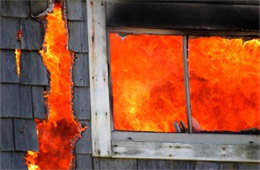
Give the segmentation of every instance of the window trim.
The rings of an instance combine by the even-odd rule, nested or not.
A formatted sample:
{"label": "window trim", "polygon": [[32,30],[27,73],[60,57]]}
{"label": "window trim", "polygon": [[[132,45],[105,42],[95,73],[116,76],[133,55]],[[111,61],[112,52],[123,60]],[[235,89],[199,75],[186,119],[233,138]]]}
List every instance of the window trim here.
{"label": "window trim", "polygon": [[[182,134],[162,133],[140,132],[127,132],[113,131],[110,100],[109,83],[110,82],[108,74],[109,70],[109,52],[107,38],[110,31],[119,29],[106,29],[105,0],[87,0],[87,12],[89,52],[90,95],[91,105],[91,115],[92,137],[93,157],[100,157],[125,158],[161,159],[182,160],[232,161],[241,162],[260,162],[260,148],[258,135],[220,134]],[[139,32],[154,33],[173,34],[186,35],[181,31],[177,31],[157,29],[137,29],[127,28],[122,32]],[[232,34],[239,35],[239,32]]]}

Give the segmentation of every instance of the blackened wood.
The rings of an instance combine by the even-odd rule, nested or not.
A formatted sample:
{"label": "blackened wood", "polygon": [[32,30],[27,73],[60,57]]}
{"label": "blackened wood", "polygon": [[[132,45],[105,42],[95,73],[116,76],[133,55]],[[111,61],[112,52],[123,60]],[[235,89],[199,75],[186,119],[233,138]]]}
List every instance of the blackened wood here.
{"label": "blackened wood", "polygon": [[1,0],[1,8],[0,12],[2,16],[14,17],[25,18],[29,17],[30,10],[29,5],[29,0]]}
{"label": "blackened wood", "polygon": [[32,96],[33,106],[33,110],[34,118],[45,119],[46,117],[46,113],[45,109],[44,100],[43,96],[44,88],[43,86],[32,86]]}
{"label": "blackened wood", "polygon": [[100,169],[107,169],[120,170],[124,169],[125,170],[130,170],[137,169],[137,160],[135,159],[110,159],[100,158]]}
{"label": "blackened wood", "polygon": [[25,19],[21,20],[21,28],[22,34],[21,43],[21,47],[22,49],[31,50],[38,50],[42,48],[43,38],[44,32],[44,28],[42,23],[38,21],[30,19]]}
{"label": "blackened wood", "polygon": [[75,149],[75,153],[86,154],[91,154],[92,152],[92,148],[91,131],[91,126],[90,121],[80,121],[80,122],[83,127],[86,126],[87,126],[87,129],[83,132],[82,133],[82,137],[76,142]]}
{"label": "blackened wood", "polygon": [[221,163],[213,162],[197,162],[196,165],[195,170],[210,170],[208,169],[215,170],[219,170],[220,168]]}
{"label": "blackened wood", "polygon": [[143,160],[141,159],[136,161],[138,161],[138,169],[143,170],[156,170],[161,169],[159,170],[173,169],[173,161],[161,160]]}
{"label": "blackened wood", "polygon": [[90,120],[90,97],[89,88],[83,87],[74,87],[73,107],[75,115],[79,120]]}
{"label": "blackened wood", "polygon": [[48,6],[48,0],[30,0],[30,4],[31,14],[34,16],[36,16],[45,10]]}
{"label": "blackened wood", "polygon": [[20,104],[19,102],[20,108],[20,117],[25,118],[33,118],[32,97],[32,93],[31,86],[26,86],[20,85],[19,88],[19,100]]}
{"label": "blackened wood", "polygon": [[88,43],[87,38],[88,40],[87,33],[87,22],[85,21],[70,21],[68,25],[69,31],[69,50],[70,50],[74,52],[88,52]]}
{"label": "blackened wood", "polygon": [[26,152],[0,152],[0,168],[1,170],[4,169],[11,169],[15,170],[20,169],[27,169],[25,163],[24,157]]}
{"label": "blackened wood", "polygon": [[176,132],[180,133],[181,131],[179,124],[177,122],[173,122],[175,123],[173,124],[175,128]]}
{"label": "blackened wood", "polygon": [[238,170],[238,164],[240,163],[230,162],[221,162],[221,169],[226,170]]}
{"label": "blackened wood", "polygon": [[73,70],[73,81],[75,86],[79,86],[88,87],[89,85],[89,76],[88,61],[88,57],[87,53],[82,54],[81,52],[80,54],[76,54],[75,63],[74,61]]}
{"label": "blackened wood", "polygon": [[39,85],[48,85],[48,80],[47,71],[45,67],[42,62],[41,56],[36,52],[31,52],[23,51],[21,57],[21,72],[20,81],[22,84]]}
{"label": "blackened wood", "polygon": [[34,121],[35,120],[18,119],[14,119],[14,127],[15,143],[15,147],[17,151],[28,151],[26,150],[38,151],[38,141],[36,131],[36,125]]}
{"label": "blackened wood", "polygon": [[18,84],[0,84],[0,116],[3,117],[20,117],[19,92],[19,88]]}
{"label": "blackened wood", "polygon": [[80,21],[83,20],[83,12],[84,14],[83,10],[86,10],[86,6],[85,2],[84,5],[82,0],[67,0],[67,19],[70,20],[76,20]]}
{"label": "blackened wood", "polygon": [[14,145],[13,128],[13,123],[12,119],[5,119],[1,118],[0,121],[0,140],[1,138],[0,145],[0,151],[14,151]]}
{"label": "blackened wood", "polygon": [[87,170],[91,170],[93,169],[92,164],[92,159],[91,155],[81,154],[76,154],[76,165],[75,169],[83,170],[81,169]]}
{"label": "blackened wood", "polygon": [[15,56],[14,50],[0,50],[0,82],[14,83],[18,83],[19,81],[17,73],[16,61]]}
{"label": "blackened wood", "polygon": [[19,42],[17,39],[17,32],[19,29],[19,20],[15,18],[12,18],[0,17],[0,48],[5,49],[13,49],[18,48],[20,47]]}
{"label": "blackened wood", "polygon": [[119,26],[153,28],[185,29],[196,29],[213,30],[238,31],[249,30],[258,32],[259,28],[259,5],[228,5],[200,3],[162,3],[158,2],[148,3],[135,3],[131,2],[127,3],[124,2],[112,3],[111,2],[106,4],[107,18],[107,25],[112,27]]}

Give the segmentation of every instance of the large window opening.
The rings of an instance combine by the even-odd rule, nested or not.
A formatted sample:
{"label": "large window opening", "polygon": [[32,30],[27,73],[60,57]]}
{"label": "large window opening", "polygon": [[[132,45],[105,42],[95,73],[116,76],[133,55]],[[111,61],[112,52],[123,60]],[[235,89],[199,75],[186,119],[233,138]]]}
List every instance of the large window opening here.
{"label": "large window opening", "polygon": [[109,33],[113,106],[113,121],[115,130],[130,131],[167,132],[201,132],[229,133],[233,132],[246,133],[259,133],[260,126],[259,115],[259,89],[260,75],[259,68],[260,60],[259,56],[260,43],[259,39],[250,39],[219,37],[214,36],[208,37],[185,37],[177,35],[152,35],[144,34],[122,35],[115,33]]}

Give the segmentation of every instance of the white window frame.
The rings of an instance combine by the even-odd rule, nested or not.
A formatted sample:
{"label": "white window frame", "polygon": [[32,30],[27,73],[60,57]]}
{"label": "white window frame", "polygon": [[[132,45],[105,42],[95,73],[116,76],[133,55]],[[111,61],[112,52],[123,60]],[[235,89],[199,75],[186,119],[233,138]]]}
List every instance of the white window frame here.
{"label": "white window frame", "polygon": [[[99,157],[122,158],[157,159],[182,160],[226,161],[241,162],[260,162],[259,141],[259,136],[257,135],[219,134],[200,134],[168,133],[131,132],[113,131],[112,115],[110,101],[108,67],[109,67],[108,40],[108,34],[106,26],[105,0],[87,0],[88,41],[89,43],[89,66],[90,82],[91,116],[92,138],[93,157]],[[179,33],[171,30],[147,29],[139,29],[125,28],[124,32],[141,33],[174,34]]]}

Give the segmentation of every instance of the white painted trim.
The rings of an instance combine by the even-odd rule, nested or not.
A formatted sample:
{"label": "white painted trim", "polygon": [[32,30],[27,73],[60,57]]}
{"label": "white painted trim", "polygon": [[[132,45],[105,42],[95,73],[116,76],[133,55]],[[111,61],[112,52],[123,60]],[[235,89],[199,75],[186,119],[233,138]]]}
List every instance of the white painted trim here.
{"label": "white painted trim", "polygon": [[106,30],[105,7],[105,3],[101,0],[87,0],[87,12],[88,32],[89,54],[89,64],[90,86],[91,116],[92,136],[93,156],[106,157],[111,155],[111,140],[110,111],[109,93],[108,78],[107,47],[106,38]]}

